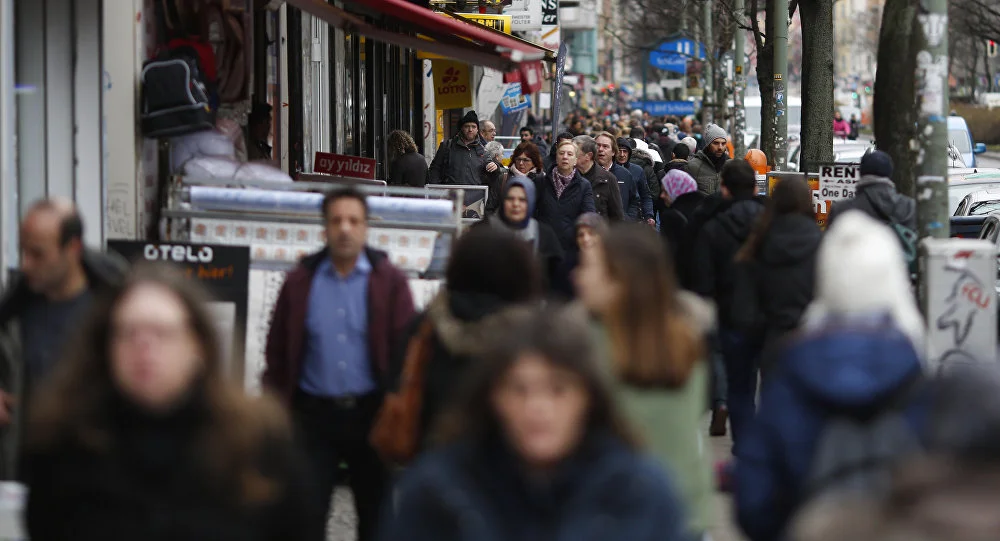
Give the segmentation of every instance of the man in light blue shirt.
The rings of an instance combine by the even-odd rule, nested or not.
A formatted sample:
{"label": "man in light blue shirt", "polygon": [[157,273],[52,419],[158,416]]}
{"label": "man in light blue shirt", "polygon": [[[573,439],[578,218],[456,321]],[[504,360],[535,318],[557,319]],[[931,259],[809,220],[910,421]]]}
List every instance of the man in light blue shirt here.
{"label": "man in light blue shirt", "polygon": [[328,243],[325,249],[304,259],[288,276],[277,301],[268,338],[263,385],[283,399],[290,408],[318,488],[317,504],[329,510],[333,490],[340,478],[340,465],[346,462],[358,517],[358,541],[374,541],[388,480],[385,467],[369,442],[369,435],[387,385],[398,377],[390,368],[390,359],[400,359],[406,346],[406,331],[414,313],[407,277],[390,263],[386,254],[366,247],[368,214],[365,196],[351,189],[328,193],[322,206]]}

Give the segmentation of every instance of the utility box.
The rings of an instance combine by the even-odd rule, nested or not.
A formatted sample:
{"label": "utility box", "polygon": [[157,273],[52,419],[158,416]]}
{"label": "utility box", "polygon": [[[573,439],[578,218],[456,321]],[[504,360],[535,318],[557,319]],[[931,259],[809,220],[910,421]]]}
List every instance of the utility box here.
{"label": "utility box", "polygon": [[995,286],[998,274],[996,246],[989,241],[968,239],[923,239],[921,243],[921,264],[924,278],[921,296],[927,320],[927,358],[933,373],[940,373],[960,365],[990,363],[997,363],[997,297]]}

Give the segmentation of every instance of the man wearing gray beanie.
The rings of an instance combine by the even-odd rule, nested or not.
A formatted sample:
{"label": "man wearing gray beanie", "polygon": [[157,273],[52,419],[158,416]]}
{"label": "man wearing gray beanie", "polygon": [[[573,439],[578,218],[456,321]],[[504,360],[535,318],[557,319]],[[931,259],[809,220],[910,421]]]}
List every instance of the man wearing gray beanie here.
{"label": "man wearing gray beanie", "polygon": [[723,128],[715,124],[708,124],[704,130],[704,136],[705,148],[694,155],[689,161],[686,170],[697,182],[699,191],[707,195],[711,195],[718,192],[720,184],[720,174],[723,166],[730,158],[727,152],[728,135]]}

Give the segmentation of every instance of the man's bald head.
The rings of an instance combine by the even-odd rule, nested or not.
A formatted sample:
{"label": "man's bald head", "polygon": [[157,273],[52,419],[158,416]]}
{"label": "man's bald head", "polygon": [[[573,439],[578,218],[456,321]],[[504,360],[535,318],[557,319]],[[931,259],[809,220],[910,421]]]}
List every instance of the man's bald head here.
{"label": "man's bald head", "polygon": [[71,281],[82,272],[83,237],[83,225],[82,220],[74,204],[70,201],[63,199],[48,199],[36,203],[31,206],[25,216],[20,228],[21,269],[30,288],[37,293],[55,296]]}
{"label": "man's bald head", "polygon": [[480,124],[480,132],[485,140],[488,142],[492,142],[495,139],[497,130],[495,124],[491,121],[487,120],[483,120]]}
{"label": "man's bald head", "polygon": [[36,202],[29,208],[21,228],[26,226],[35,218],[42,218],[43,223],[53,219],[57,222],[59,245],[64,246],[75,239],[82,242],[83,232],[83,222],[76,206],[72,201],[65,198],[51,198]]}

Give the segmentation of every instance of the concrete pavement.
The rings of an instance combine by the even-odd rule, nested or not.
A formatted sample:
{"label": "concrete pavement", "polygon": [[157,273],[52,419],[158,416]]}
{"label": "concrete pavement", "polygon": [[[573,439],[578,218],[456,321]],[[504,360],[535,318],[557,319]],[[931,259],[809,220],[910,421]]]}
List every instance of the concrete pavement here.
{"label": "concrete pavement", "polygon": [[[338,487],[334,497],[334,513],[328,525],[328,541],[355,541],[356,521],[352,498],[349,490],[344,487]],[[710,532],[712,541],[744,541],[744,538],[736,526],[733,517],[731,501],[728,495],[717,493],[715,497],[716,515],[715,525]],[[730,459],[731,439],[726,437],[709,438],[714,460],[712,464]],[[709,418],[705,418],[704,429],[707,435]]]}

